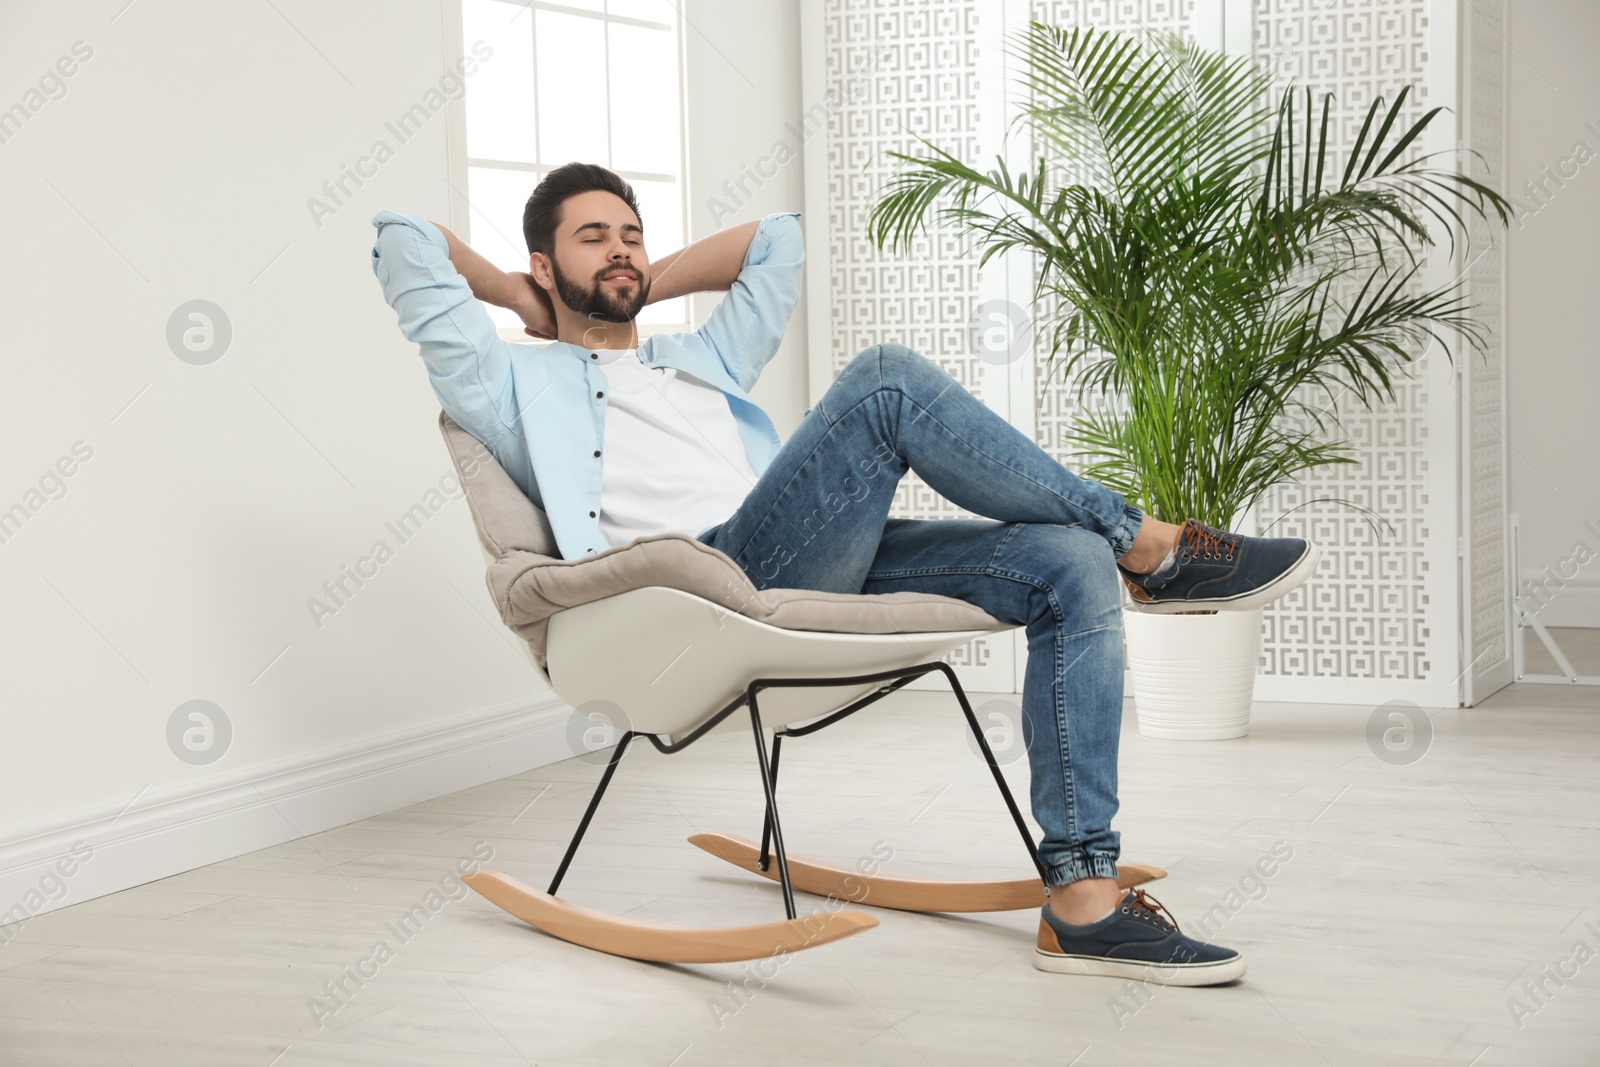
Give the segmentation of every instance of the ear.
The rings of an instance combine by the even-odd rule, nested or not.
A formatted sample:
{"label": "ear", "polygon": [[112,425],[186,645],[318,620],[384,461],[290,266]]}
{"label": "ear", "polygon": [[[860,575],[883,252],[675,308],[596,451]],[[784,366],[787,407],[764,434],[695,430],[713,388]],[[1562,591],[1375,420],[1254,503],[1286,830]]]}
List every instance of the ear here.
{"label": "ear", "polygon": [[548,259],[543,253],[533,252],[530,256],[529,274],[540,288],[549,292],[553,292],[555,288],[555,280]]}

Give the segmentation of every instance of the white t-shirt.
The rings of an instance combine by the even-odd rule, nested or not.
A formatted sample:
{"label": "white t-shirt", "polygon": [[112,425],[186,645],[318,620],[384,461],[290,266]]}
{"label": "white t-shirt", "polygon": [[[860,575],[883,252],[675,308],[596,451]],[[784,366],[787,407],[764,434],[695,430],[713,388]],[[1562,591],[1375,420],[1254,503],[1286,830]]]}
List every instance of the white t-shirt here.
{"label": "white t-shirt", "polygon": [[614,547],[646,534],[675,531],[695,536],[729,518],[757,480],[725,395],[711,384],[674,368],[648,367],[640,361],[638,349],[594,349],[600,358],[592,363],[607,377],[599,530]]}

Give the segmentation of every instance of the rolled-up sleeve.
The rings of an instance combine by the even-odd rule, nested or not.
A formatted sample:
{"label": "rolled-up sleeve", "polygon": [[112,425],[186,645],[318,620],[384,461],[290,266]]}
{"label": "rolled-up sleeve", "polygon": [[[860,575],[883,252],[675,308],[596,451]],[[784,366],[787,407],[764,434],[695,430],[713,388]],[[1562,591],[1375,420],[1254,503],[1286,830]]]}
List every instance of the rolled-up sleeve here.
{"label": "rolled-up sleeve", "polygon": [[511,443],[517,416],[509,347],[500,339],[487,310],[449,260],[448,242],[437,226],[416,216],[381,210],[372,219],[377,235],[372,250],[372,268],[382,287],[385,300],[395,309],[403,336],[418,344],[434,391],[445,411],[466,430],[500,455]]}
{"label": "rolled-up sleeve", "polygon": [[804,241],[798,212],[767,214],[758,226],[734,284],[696,332],[713,349],[729,373],[745,391],[753,387],[762,370],[778,350],[801,291],[804,257]]}

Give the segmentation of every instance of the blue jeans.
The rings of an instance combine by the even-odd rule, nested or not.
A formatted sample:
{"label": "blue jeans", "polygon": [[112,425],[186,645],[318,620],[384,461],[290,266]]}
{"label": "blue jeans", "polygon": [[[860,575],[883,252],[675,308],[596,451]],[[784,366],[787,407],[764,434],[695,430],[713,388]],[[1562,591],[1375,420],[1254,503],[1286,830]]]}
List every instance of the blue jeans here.
{"label": "blue jeans", "polygon": [[[1090,877],[1115,877],[1120,835],[1109,827],[1117,806],[1117,763],[1123,692],[1120,587],[1114,561],[1129,551],[1143,518],[1119,493],[1075,475],[965,390],[937,365],[901,344],[879,344],[857,354],[802,422],[731,517],[699,538],[733,558],[758,588],[801,588],[865,594],[911,591],[940,594],[974,603],[1002,621],[1026,626],[1028,649],[1022,704],[1033,815],[1043,832],[1039,855],[1052,886]],[[907,520],[887,517],[896,485],[909,468],[952,503],[989,519]]]}

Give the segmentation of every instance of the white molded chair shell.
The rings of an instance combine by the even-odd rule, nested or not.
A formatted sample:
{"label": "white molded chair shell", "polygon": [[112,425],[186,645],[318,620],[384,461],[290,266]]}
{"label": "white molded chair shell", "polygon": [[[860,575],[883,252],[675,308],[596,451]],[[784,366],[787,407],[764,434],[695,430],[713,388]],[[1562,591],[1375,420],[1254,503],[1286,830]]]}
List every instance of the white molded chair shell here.
{"label": "white molded chair shell", "polygon": [[[557,695],[583,712],[592,701],[607,705],[608,719],[620,712],[619,726],[648,734],[683,736],[740,695],[757,678],[818,678],[867,674],[939,659],[951,650],[985,634],[985,630],[881,634],[837,633],[780,629],[679,590],[658,586],[638,589],[561,611],[551,618],[548,649],[549,679]],[[874,683],[847,687],[769,689],[757,696],[764,724],[769,730],[822,716],[877,688]],[[724,726],[749,731],[748,716],[733,716]]]}

